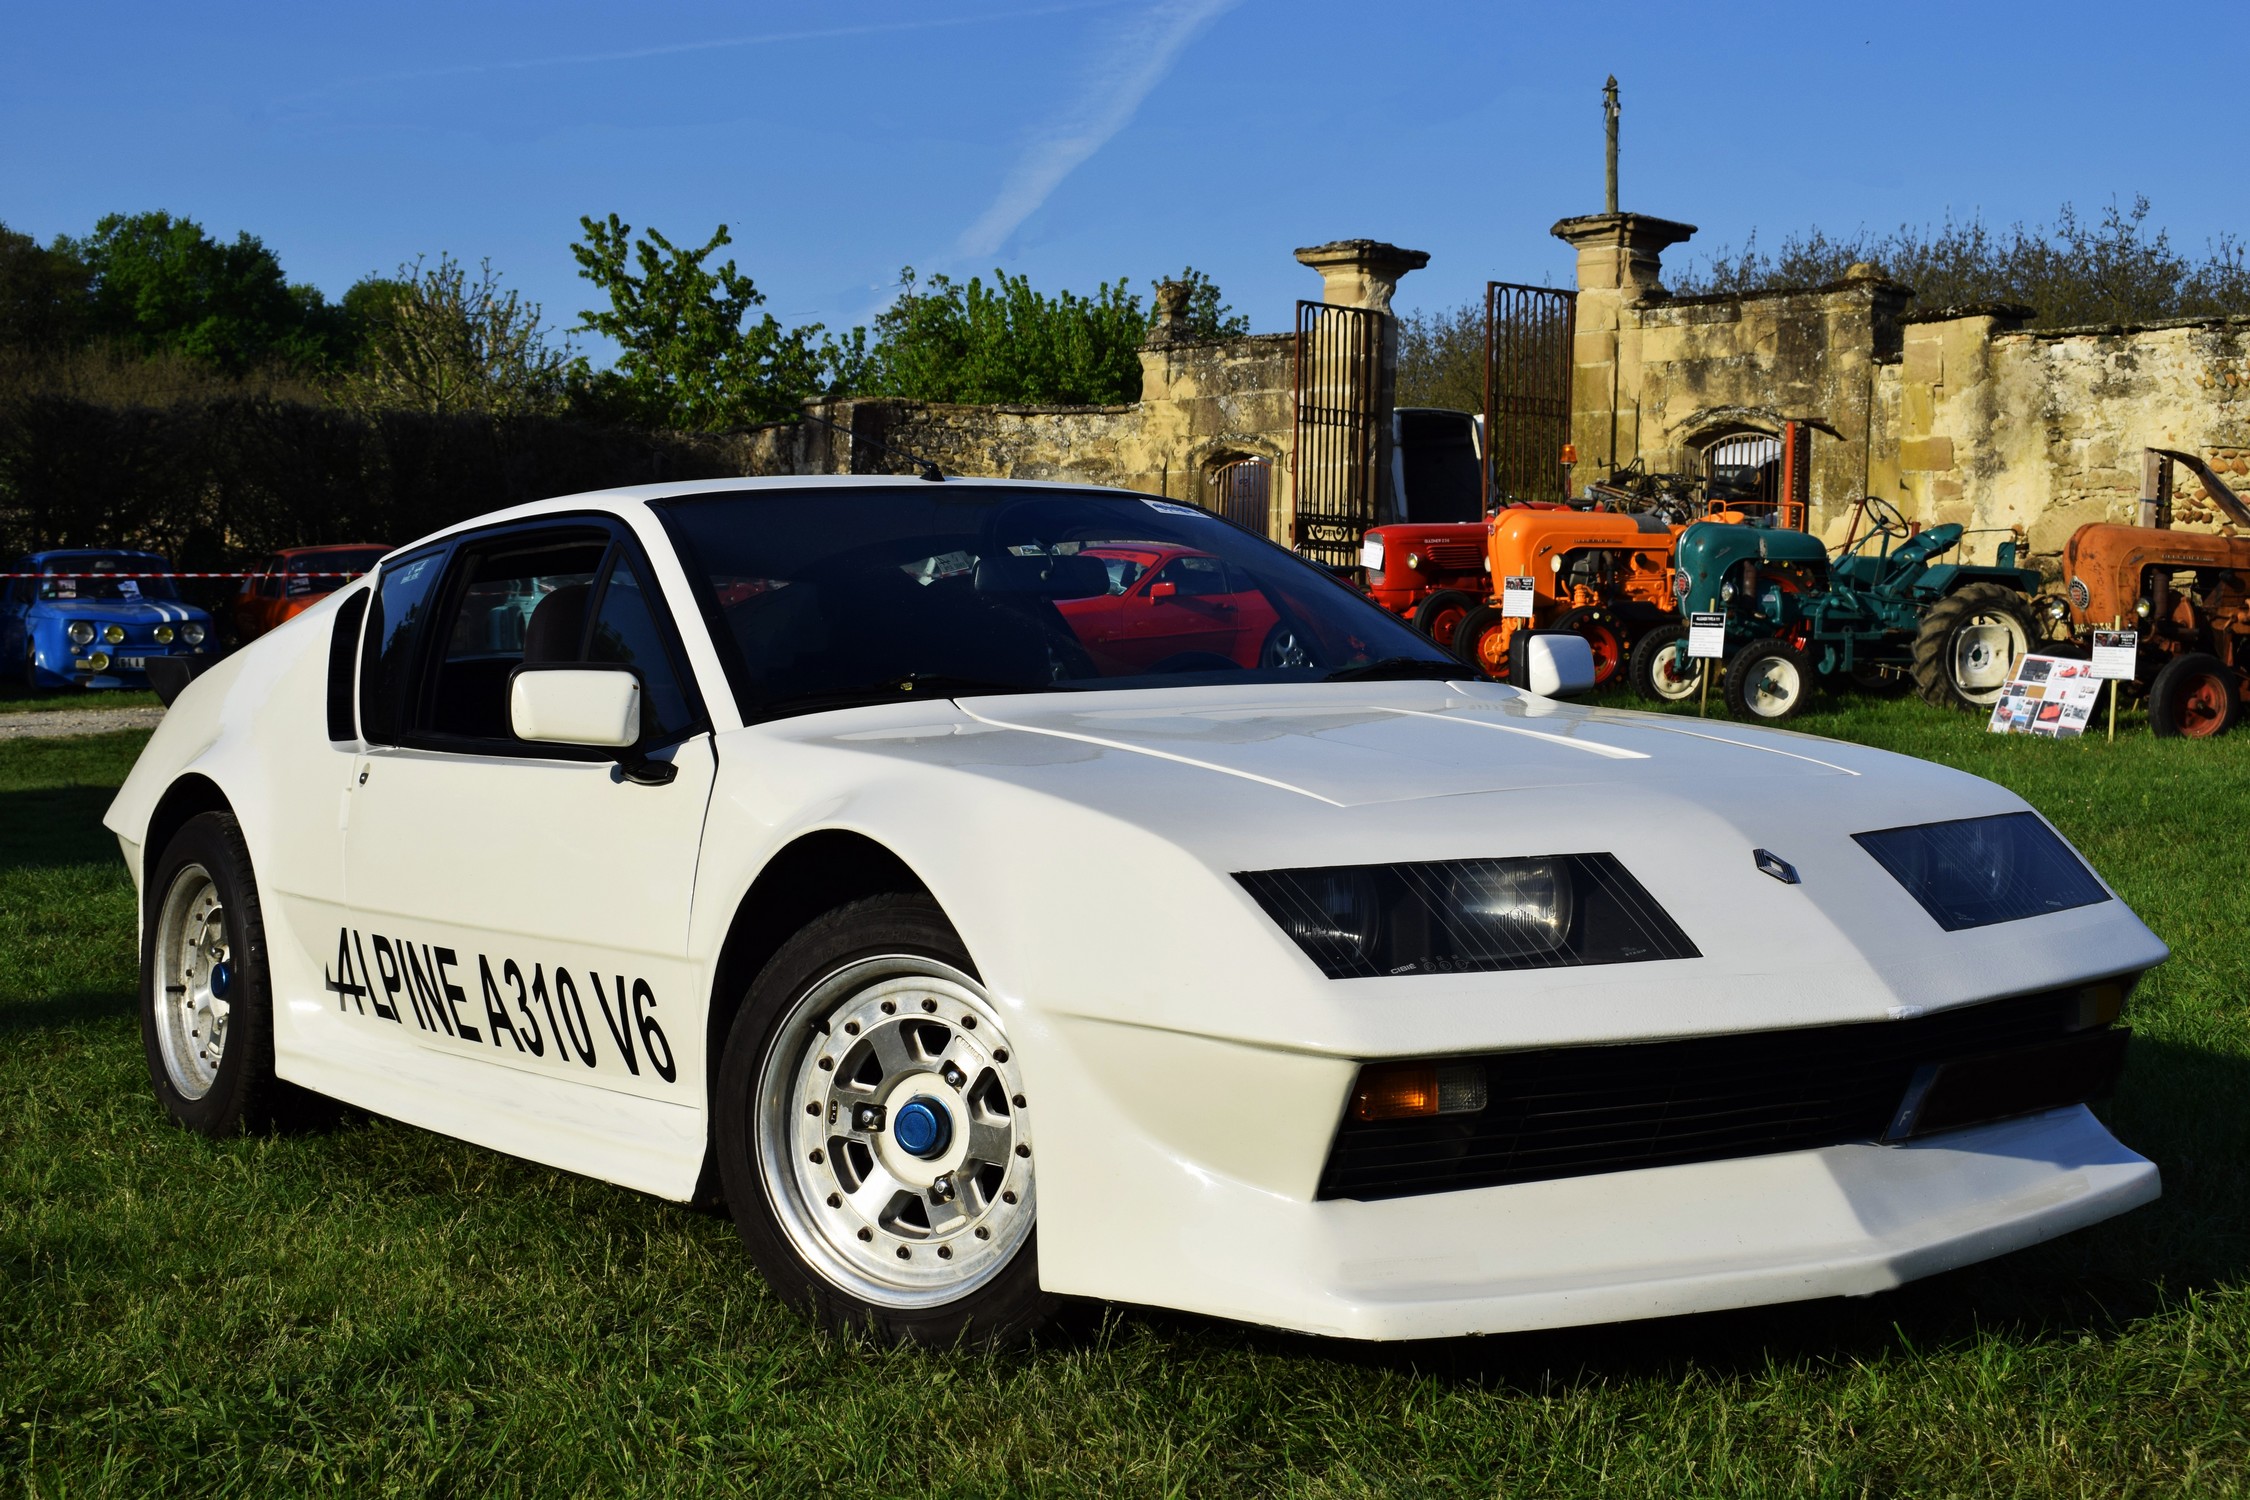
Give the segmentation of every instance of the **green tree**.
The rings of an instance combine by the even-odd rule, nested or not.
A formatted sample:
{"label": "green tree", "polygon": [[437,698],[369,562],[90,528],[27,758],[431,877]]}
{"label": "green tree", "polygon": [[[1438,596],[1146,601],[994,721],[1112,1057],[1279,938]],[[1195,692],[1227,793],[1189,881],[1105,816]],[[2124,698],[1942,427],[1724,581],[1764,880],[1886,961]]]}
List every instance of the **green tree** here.
{"label": "green tree", "polygon": [[1140,391],[1139,349],[1147,328],[1147,316],[1125,280],[1101,285],[1091,298],[1064,291],[1048,296],[1032,288],[1027,277],[996,270],[993,286],[974,276],[962,284],[939,273],[923,283],[911,266],[901,271],[900,294],[877,318],[860,380],[863,393],[921,400],[970,403],[1113,404],[1136,400]]}
{"label": "green tree", "polygon": [[194,221],[159,212],[104,216],[90,235],[67,246],[91,272],[89,329],[147,352],[174,351],[200,358],[232,374],[273,359],[305,364],[318,363],[325,352],[320,339],[307,331],[307,307],[321,305],[318,291],[290,288],[275,255],[246,231],[229,244],[214,240]]}
{"label": "green tree", "polygon": [[487,261],[473,279],[451,256],[441,255],[434,266],[418,261],[401,266],[395,279],[366,278],[347,292],[337,311],[364,329],[358,362],[338,392],[346,404],[362,410],[402,409],[435,413],[474,412],[511,416],[551,412],[561,407],[568,354],[549,345],[539,305],[503,288]]}
{"label": "green tree", "polygon": [[1185,323],[1188,337],[1196,339],[1220,339],[1248,336],[1250,329],[1248,316],[1235,314],[1232,308],[1224,303],[1218,286],[1212,278],[1190,265],[1185,267],[1177,276],[1158,279],[1181,283],[1189,287]]}
{"label": "green tree", "polygon": [[820,325],[785,330],[770,314],[751,315],[766,299],[730,259],[713,267],[705,263],[732,240],[724,224],[698,249],[675,245],[652,227],[640,238],[614,212],[604,221],[581,217],[586,239],[571,246],[582,276],[609,297],[609,308],[581,310],[581,330],[608,337],[620,347],[613,368],[598,371],[581,357],[571,373],[598,411],[649,425],[712,430],[793,416],[803,399],[822,390],[829,361],[817,339]]}
{"label": "green tree", "polygon": [[1737,252],[1727,248],[1666,278],[1679,296],[1814,286],[1838,281],[1854,263],[1871,263],[1915,290],[1915,303],[1924,308],[2001,303],[2031,306],[2040,326],[2149,322],[2168,318],[2217,315],[2250,310],[2250,273],[2240,241],[2222,235],[2199,259],[2178,251],[2162,228],[2150,233],[2148,199],[2137,195],[2128,209],[2113,202],[2091,223],[2065,202],[2051,225],[1992,230],[1979,218],[1875,234],[1863,230],[1835,237],[1818,228],[1786,239],[1775,256],[1759,250],[1754,231]]}
{"label": "green tree", "polygon": [[89,280],[88,270],[66,241],[58,240],[53,249],[41,247],[33,238],[0,224],[0,347],[45,352],[74,343],[82,330]]}
{"label": "green tree", "polygon": [[1480,299],[1453,309],[1405,314],[1399,320],[1398,405],[1439,407],[1474,412],[1483,410],[1486,356],[1484,307]]}

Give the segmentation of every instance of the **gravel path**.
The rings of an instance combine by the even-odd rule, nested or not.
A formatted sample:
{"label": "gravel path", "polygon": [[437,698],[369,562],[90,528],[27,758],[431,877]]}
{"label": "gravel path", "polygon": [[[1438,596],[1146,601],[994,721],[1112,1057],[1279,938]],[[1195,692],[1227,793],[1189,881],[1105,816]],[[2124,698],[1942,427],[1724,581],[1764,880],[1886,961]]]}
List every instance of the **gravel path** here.
{"label": "gravel path", "polygon": [[166,712],[160,706],[141,706],[118,708],[74,708],[17,712],[0,714],[0,741],[25,738],[85,735],[155,727]]}

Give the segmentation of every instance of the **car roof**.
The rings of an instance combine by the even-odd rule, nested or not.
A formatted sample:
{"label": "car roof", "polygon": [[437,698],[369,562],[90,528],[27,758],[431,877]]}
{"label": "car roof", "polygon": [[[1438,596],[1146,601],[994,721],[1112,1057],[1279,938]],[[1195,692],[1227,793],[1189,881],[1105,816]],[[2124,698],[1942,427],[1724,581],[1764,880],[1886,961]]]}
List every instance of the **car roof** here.
{"label": "car roof", "polygon": [[125,557],[164,560],[161,554],[143,549],[119,548],[60,548],[26,554],[20,561],[27,564],[42,564],[46,562],[71,558]]}
{"label": "car roof", "polygon": [[[823,489],[913,489],[930,482],[909,475],[820,475],[743,477],[664,483],[582,492],[531,502],[469,518],[392,549],[391,555],[436,542],[463,532],[553,514],[600,510],[621,514],[657,501],[729,493]],[[951,476],[944,483],[1034,491],[1098,491],[1125,498],[1164,500],[1168,498],[1089,482],[1013,480],[975,476]]]}

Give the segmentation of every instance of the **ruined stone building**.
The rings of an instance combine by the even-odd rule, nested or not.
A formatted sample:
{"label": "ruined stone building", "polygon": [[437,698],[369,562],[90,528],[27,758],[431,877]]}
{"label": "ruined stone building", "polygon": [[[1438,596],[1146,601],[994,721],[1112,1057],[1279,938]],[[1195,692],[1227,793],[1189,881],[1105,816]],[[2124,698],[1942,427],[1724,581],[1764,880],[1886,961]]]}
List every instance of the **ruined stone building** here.
{"label": "ruined stone building", "polygon": [[[2030,309],[1996,306],[1909,311],[1911,291],[1864,264],[1833,285],[1738,295],[1671,297],[1662,286],[1662,256],[1694,234],[1694,226],[1640,214],[1608,213],[1561,220],[1552,232],[1576,251],[1575,333],[1569,344],[1569,430],[1580,484],[1636,461],[1652,471],[1699,473],[1718,445],[1776,433],[1787,419],[1811,424],[1813,526],[1836,541],[1858,497],[1879,495],[1923,523],[1957,521],[1973,529],[1972,555],[2018,530],[2037,560],[2050,560],[2083,521],[2133,519],[2146,445],[2199,451],[2223,474],[2250,474],[2250,318],[2205,319],[2131,328],[2027,329]],[[1284,542],[1302,540],[1293,470],[1306,405],[1328,400],[1316,376],[1300,380],[1297,333],[1192,343],[1177,336],[1178,297],[1165,295],[1143,354],[1141,400],[1121,407],[970,407],[887,401],[839,401],[811,408],[822,419],[753,433],[744,467],[765,474],[895,470],[898,448],[935,459],[950,473],[1111,483],[1228,511]],[[1377,337],[1352,399],[1368,426],[1364,468],[1376,512],[1389,506],[1388,418],[1398,342],[1390,304],[1400,279],[1429,257],[1367,239],[1298,250],[1297,259],[1321,275],[1320,303],[1372,314]],[[2180,525],[2215,526],[2199,496],[2180,496]]]}

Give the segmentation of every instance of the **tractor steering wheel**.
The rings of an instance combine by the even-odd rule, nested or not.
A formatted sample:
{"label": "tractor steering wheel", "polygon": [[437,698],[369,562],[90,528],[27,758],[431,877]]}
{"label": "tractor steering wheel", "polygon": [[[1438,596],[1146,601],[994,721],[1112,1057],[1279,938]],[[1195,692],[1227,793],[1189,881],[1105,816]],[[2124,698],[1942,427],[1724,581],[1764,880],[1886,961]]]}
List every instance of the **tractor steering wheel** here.
{"label": "tractor steering wheel", "polygon": [[1912,534],[1912,526],[1894,504],[1880,497],[1869,495],[1865,500],[1871,523],[1871,533],[1896,538],[1904,538]]}

